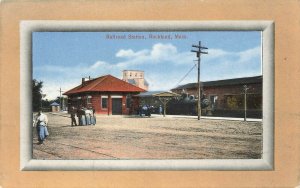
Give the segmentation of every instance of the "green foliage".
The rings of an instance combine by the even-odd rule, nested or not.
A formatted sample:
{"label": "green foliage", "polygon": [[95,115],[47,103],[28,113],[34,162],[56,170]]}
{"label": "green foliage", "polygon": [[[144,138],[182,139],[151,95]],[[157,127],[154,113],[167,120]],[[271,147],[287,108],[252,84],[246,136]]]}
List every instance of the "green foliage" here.
{"label": "green foliage", "polygon": [[42,96],[42,92],[41,90],[43,86],[43,82],[42,81],[38,81],[34,79],[32,81],[32,107],[34,112],[39,110],[40,106],[41,108]]}

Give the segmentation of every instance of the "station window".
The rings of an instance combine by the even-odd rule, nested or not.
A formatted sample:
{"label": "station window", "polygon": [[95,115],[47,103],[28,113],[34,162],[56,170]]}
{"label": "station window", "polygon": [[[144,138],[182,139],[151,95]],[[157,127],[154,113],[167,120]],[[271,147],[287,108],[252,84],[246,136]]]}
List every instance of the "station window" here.
{"label": "station window", "polygon": [[91,100],[92,96],[87,96],[87,104],[91,104]]}

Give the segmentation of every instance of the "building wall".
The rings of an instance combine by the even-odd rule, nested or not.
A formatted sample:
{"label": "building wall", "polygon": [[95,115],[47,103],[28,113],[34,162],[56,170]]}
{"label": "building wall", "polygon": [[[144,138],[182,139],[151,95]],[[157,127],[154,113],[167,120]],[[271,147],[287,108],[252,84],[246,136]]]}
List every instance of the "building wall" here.
{"label": "building wall", "polygon": [[[244,96],[243,85],[236,85],[234,86],[212,87],[205,87],[203,93],[204,94],[206,98],[211,99],[211,96],[217,96],[216,102],[215,106],[219,109],[225,109],[230,108],[227,103],[228,103],[227,99],[229,98],[227,97],[234,97],[240,99],[239,102],[243,104],[236,104],[238,105],[237,107],[238,109],[242,109],[244,105],[242,100],[244,100]],[[247,94],[249,97],[248,101],[250,99],[250,95],[255,96],[253,95],[258,96],[262,99],[262,89],[261,84],[248,84],[248,89]],[[263,101],[259,100],[261,101],[256,101],[260,103]]]}
{"label": "building wall", "polygon": [[60,106],[52,106],[52,112],[59,112],[60,110]]}
{"label": "building wall", "polygon": [[144,84],[145,82],[144,71],[134,70],[124,70],[123,73],[123,80],[127,82],[128,82],[129,79],[131,79],[135,80],[136,84],[133,84],[139,87],[143,89],[148,90],[148,86]]}
{"label": "building wall", "polygon": [[[86,108],[93,107],[94,110],[95,108],[95,112],[96,114],[111,115],[112,113],[112,96],[122,96],[122,115],[126,115],[130,113],[130,107],[127,107],[126,104],[126,99],[127,93],[111,93],[95,92],[97,93],[86,94],[70,96],[69,104],[68,105],[70,110],[72,105],[73,106],[77,108],[84,107],[88,107]],[[102,108],[102,98],[103,96],[107,96],[107,108]],[[91,101],[89,104],[87,101],[87,96],[91,96]],[[77,99],[77,97],[81,97],[81,99],[79,100],[75,100],[73,99]]]}
{"label": "building wall", "polygon": [[[213,96],[217,96],[217,98],[215,101],[215,106],[219,109],[224,109],[228,108],[227,102],[226,100],[228,96],[231,96],[236,95],[239,99],[243,94],[243,84],[239,85],[218,86],[212,86],[210,87],[206,86],[202,87],[202,95],[206,98],[210,100],[212,95]],[[261,100],[262,98],[262,85],[258,83],[256,84],[247,84],[247,85],[249,89],[247,92],[248,95],[252,95],[261,96]],[[190,96],[193,95],[197,98],[198,98],[198,89],[196,88],[188,88],[183,90]],[[182,89],[177,89],[179,90],[171,90],[174,92],[180,94],[182,93]],[[241,108],[241,105],[238,107]],[[262,101],[257,101],[260,102]]]}
{"label": "building wall", "polygon": [[92,97],[92,106],[95,110],[95,113],[98,114],[107,114],[108,116],[109,112],[107,107],[107,109],[102,109],[101,106],[102,105],[101,94],[94,94]]}
{"label": "building wall", "polygon": [[126,95],[123,95],[122,100],[122,114],[127,115],[129,114],[129,106],[127,109],[126,102]]}
{"label": "building wall", "polygon": [[123,73],[123,79],[133,79],[135,78],[144,79],[144,71],[134,70],[124,70]]}

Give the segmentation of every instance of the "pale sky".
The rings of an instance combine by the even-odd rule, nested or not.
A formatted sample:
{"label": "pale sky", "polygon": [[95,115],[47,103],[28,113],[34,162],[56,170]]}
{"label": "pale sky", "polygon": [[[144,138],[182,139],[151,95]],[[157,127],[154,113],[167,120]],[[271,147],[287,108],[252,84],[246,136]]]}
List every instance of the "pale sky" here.
{"label": "pale sky", "polygon": [[[121,79],[122,77],[122,70],[141,70],[145,71],[145,77],[149,84],[149,90],[169,90],[177,86],[179,82],[194,65],[197,58],[195,53],[189,52],[192,48],[192,44],[197,44],[200,40],[203,46],[208,47],[207,54],[201,55],[201,81],[208,81],[262,75],[261,64],[261,32],[257,31],[196,31],[192,32],[33,32],[33,56],[33,78],[44,82],[43,93],[47,94],[46,98],[51,100],[59,96],[59,87],[66,91],[80,84],[81,78],[90,76],[94,78],[104,75],[110,74]],[[195,67],[179,85],[197,81],[197,68]],[[168,37],[164,39],[157,39],[151,38],[151,36],[157,36],[163,35]],[[184,38],[176,38],[176,36],[181,36]],[[133,39],[132,36],[138,36]]]}

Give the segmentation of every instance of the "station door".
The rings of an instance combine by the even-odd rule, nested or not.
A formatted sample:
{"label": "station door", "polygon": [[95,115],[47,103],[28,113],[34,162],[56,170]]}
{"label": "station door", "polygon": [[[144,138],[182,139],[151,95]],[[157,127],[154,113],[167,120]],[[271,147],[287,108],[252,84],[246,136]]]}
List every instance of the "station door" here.
{"label": "station door", "polygon": [[112,115],[121,115],[122,113],[122,99],[120,98],[112,98]]}

